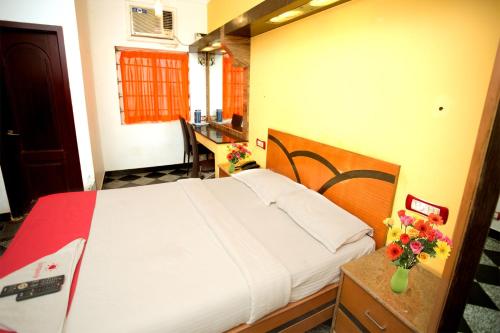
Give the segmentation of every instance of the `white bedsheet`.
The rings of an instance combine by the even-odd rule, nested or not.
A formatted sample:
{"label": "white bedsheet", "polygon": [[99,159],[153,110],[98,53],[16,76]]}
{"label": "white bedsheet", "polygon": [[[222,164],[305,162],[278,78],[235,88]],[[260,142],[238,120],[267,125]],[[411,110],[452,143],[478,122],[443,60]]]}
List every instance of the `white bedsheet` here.
{"label": "white bedsheet", "polygon": [[291,274],[292,284],[291,301],[299,300],[314,293],[326,285],[339,280],[340,273],[340,265],[374,251],[375,245],[374,240],[367,236],[356,242],[340,247],[334,255],[324,246],[299,226],[284,212],[275,205],[268,206],[263,203],[249,187],[243,185],[234,178],[228,177],[218,179],[206,180],[207,186],[212,193],[237,219],[251,234],[263,244],[266,249],[284,265]]}
{"label": "white bedsheet", "polygon": [[[340,263],[336,260],[354,258],[373,250],[373,241],[369,238],[342,248],[334,255],[297,225],[283,212],[274,205],[265,206],[249,188],[233,179],[227,178],[204,182],[205,188],[199,192],[211,192],[214,197],[206,201],[197,196],[185,193],[180,182],[98,192],[92,225],[81,267],[77,288],[64,329],[66,332],[221,332],[245,322],[250,322],[284,303],[310,295],[338,277]],[[278,273],[260,275],[252,285],[252,272],[243,272],[259,261],[263,255],[267,258],[264,267],[276,266]],[[281,289],[274,296],[252,288],[268,280],[267,290],[278,280],[286,286],[283,273],[288,273],[288,297]],[[242,268],[241,261],[248,261],[243,253],[236,256],[227,252],[227,248],[236,248],[243,238],[242,247],[250,246],[246,254],[261,253],[250,260],[247,268]],[[241,239],[231,242],[231,225],[237,223]],[[220,211],[222,206],[228,210],[218,216],[214,211]],[[205,201],[200,208],[192,205],[199,201]],[[216,215],[209,218],[205,214],[210,211]],[[217,224],[220,219],[228,223]]]}

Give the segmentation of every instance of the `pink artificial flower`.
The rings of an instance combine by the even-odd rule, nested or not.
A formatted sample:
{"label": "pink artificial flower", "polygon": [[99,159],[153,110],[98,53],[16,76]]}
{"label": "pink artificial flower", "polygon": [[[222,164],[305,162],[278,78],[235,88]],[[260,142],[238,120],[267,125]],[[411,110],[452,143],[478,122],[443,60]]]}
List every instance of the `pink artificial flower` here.
{"label": "pink artificial flower", "polygon": [[444,241],[450,246],[452,246],[452,240],[447,236],[446,235],[443,239],[443,241]]}
{"label": "pink artificial flower", "polygon": [[434,230],[436,238],[439,240],[445,241],[444,240],[444,236],[442,232],[437,229]]}
{"label": "pink artificial flower", "polygon": [[400,217],[400,219],[403,225],[408,226],[412,224],[415,220],[416,219],[410,216],[404,215]]}
{"label": "pink artificial flower", "polygon": [[418,241],[413,241],[410,243],[410,247],[412,251],[414,254],[418,254],[423,250],[424,246]]}

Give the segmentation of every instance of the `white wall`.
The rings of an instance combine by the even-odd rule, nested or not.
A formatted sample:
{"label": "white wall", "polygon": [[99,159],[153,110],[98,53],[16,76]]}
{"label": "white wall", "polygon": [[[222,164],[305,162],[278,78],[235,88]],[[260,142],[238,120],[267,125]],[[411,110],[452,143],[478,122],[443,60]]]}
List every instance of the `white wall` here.
{"label": "white wall", "polygon": [[[106,171],[182,163],[183,145],[183,140],[179,122],[156,123],[125,125],[121,125],[114,50],[115,46],[139,47],[144,48],[167,49],[186,52],[189,47],[181,45],[174,47],[159,43],[148,43],[129,40],[127,35],[129,22],[126,1],[122,0],[76,0],[86,2],[85,6],[88,11],[88,18],[90,50],[93,70],[95,98],[104,163],[104,167]],[[164,5],[176,8],[176,36],[185,44],[191,44],[194,40],[194,33],[206,31],[206,5],[204,1],[196,0],[170,0],[164,1]],[[195,100],[204,94],[204,91],[191,91],[192,102],[191,106],[193,110]],[[193,76],[194,72],[202,72],[192,67],[190,78],[191,82],[204,81],[204,76],[197,79]],[[195,58],[191,57],[190,65],[195,63]],[[141,3],[155,3],[152,1],[140,1]]]}
{"label": "white wall", "polygon": [[0,214],[11,212],[10,211],[7,195],[5,189],[3,177],[2,172],[0,167]]}
{"label": "white wall", "polygon": [[223,59],[222,55],[215,55],[214,65],[210,67],[210,114],[215,116],[216,112],[216,109],[222,109],[223,99],[222,100],[223,76]]}
{"label": "white wall", "polygon": [[[82,71],[75,12],[74,2],[69,0],[0,0],[0,20],[62,26],[63,30],[66,56],[74,117],[83,182],[85,188],[89,189],[95,184],[88,127],[82,75]],[[3,180],[0,183],[0,194],[5,191]]]}

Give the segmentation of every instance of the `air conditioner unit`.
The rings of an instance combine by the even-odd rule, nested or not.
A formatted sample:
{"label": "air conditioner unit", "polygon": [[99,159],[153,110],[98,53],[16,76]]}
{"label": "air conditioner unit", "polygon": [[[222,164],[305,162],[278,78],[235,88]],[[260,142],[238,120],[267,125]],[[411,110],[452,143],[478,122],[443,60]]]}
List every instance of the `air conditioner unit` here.
{"label": "air conditioner unit", "polygon": [[174,10],[163,10],[162,16],[156,16],[154,8],[150,8],[145,6],[129,5],[130,21],[130,28],[131,36],[156,38],[174,40]]}

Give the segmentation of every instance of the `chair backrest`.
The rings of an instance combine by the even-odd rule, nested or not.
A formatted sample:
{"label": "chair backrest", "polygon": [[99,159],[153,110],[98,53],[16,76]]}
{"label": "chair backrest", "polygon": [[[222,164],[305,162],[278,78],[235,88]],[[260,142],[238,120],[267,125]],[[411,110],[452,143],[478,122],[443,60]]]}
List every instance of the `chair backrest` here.
{"label": "chair backrest", "polygon": [[183,133],[184,143],[184,149],[185,153],[188,153],[190,150],[190,142],[188,130],[186,121],[183,117],[179,117],[179,119],[181,124],[181,128]]}
{"label": "chair backrest", "polygon": [[243,115],[233,114],[231,123],[233,127],[242,127]]}
{"label": "chair backrest", "polygon": [[189,136],[189,143],[190,141],[192,147],[193,161],[193,165],[190,177],[194,178],[198,178],[199,176],[199,154],[197,141],[196,136],[194,132],[194,130],[191,124],[186,124],[186,128]]}

